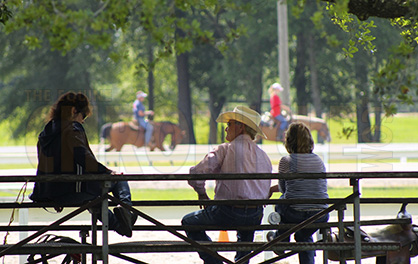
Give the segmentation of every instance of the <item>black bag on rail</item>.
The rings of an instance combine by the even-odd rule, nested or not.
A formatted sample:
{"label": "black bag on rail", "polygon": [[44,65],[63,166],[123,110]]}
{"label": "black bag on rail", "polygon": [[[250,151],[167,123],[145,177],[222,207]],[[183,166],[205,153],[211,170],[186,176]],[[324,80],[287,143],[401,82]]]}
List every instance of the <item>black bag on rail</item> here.
{"label": "black bag on rail", "polygon": [[[66,243],[77,244],[81,244],[81,243],[69,237],[62,236],[58,236],[53,234],[47,234],[42,236],[34,243],[39,244]],[[38,254],[42,257],[35,259],[36,254],[32,254],[27,258],[28,264],[35,263],[37,263],[48,264],[48,260],[55,257],[56,257],[62,254]],[[61,263],[62,264],[81,263],[81,254],[67,254]]]}

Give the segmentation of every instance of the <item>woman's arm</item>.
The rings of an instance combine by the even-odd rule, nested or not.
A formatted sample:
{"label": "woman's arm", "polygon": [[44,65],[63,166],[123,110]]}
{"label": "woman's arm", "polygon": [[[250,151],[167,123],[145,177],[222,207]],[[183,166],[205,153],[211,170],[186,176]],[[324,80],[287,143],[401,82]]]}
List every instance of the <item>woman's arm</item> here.
{"label": "woman's arm", "polygon": [[111,174],[113,171],[109,169],[99,162],[98,162],[89,146],[89,145],[84,129],[81,124],[74,123],[73,129],[71,137],[67,141],[73,151],[72,156],[73,154],[74,164],[78,164],[82,169],[82,173],[106,173]]}

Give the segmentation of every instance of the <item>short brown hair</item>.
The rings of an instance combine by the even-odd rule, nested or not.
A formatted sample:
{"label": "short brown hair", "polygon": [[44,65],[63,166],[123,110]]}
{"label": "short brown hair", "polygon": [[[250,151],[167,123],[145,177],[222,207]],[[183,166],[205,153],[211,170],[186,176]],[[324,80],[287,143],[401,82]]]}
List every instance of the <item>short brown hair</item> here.
{"label": "short brown hair", "polygon": [[298,123],[291,123],[286,133],[285,140],[284,144],[288,153],[312,153],[314,147],[314,143],[313,138],[309,129],[305,124],[297,122]]}
{"label": "short brown hair", "polygon": [[246,132],[251,138],[253,140],[254,140],[257,134],[257,131],[256,131],[252,128],[244,124],[245,128],[244,128]]}

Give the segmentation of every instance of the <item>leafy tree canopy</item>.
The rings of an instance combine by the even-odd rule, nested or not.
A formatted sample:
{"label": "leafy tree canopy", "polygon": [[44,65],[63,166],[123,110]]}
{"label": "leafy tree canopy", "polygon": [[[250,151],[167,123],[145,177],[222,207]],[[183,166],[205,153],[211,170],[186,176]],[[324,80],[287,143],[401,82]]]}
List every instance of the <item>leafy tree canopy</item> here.
{"label": "leafy tree canopy", "polygon": [[[225,49],[227,42],[241,35],[243,29],[232,27],[223,35],[224,41],[213,38],[213,31],[205,30],[197,19],[191,22],[179,16],[179,10],[188,10],[192,9],[207,13],[211,12],[212,18],[226,10],[240,10],[245,13],[251,11],[251,1],[244,1],[239,5],[230,1],[198,0],[181,0],[175,1],[153,0],[134,0],[126,1],[122,4],[118,1],[111,0],[103,1],[96,1],[94,7],[90,4],[80,5],[79,1],[54,1],[40,0],[36,1],[0,0],[0,23],[5,24],[5,32],[11,32],[23,28],[31,27],[39,30],[25,36],[25,44],[34,47],[40,47],[39,33],[45,34],[52,47],[65,53],[81,44],[86,43],[96,46],[107,47],[112,44],[110,35],[117,31],[125,31],[133,20],[138,20],[146,31],[150,32],[154,39],[164,45],[168,54],[173,53],[173,46],[177,52],[189,51],[193,45],[193,40],[200,42],[207,42],[216,41],[216,46],[221,49]],[[328,3],[327,9],[335,15],[334,21],[345,24],[353,20],[346,14],[354,14],[360,21],[364,21],[371,17],[391,19],[395,25],[403,28],[403,34],[416,43],[418,29],[418,1],[410,0],[321,0]],[[180,28],[186,33],[184,38],[175,40],[175,25]],[[300,6],[304,5],[305,0],[296,0]]]}
{"label": "leafy tree canopy", "polygon": [[[32,49],[47,47],[71,58],[72,52],[89,47],[112,50],[108,56],[114,61],[118,61],[126,53],[111,49],[117,37],[135,28],[135,30],[143,31],[150,35],[153,42],[158,44],[159,49],[156,59],[164,58],[176,53],[191,51],[195,44],[208,43],[223,53],[230,42],[245,34],[246,29],[238,24],[227,24],[218,36],[216,30],[206,28],[199,19],[186,20],[181,14],[186,12],[202,13],[208,18],[216,18],[230,10],[235,10],[234,15],[249,14],[255,7],[254,2],[249,0],[238,1],[218,0],[178,0],[174,1],[156,0],[129,0],[122,2],[113,0],[93,1],[71,1],[43,0],[31,1],[9,0],[0,0],[0,21],[2,31],[9,34],[23,32],[20,43]],[[376,92],[387,102],[386,107],[389,112],[396,112],[390,103],[395,97],[407,102],[411,100],[410,92],[415,84],[416,79],[407,65],[416,46],[418,38],[418,2],[411,0],[317,0],[326,7],[313,15],[312,19],[316,27],[320,28],[324,19],[330,19],[350,36],[344,49],[345,55],[350,58],[361,48],[371,53],[375,52],[373,29],[376,25],[369,17],[389,18],[393,26],[399,28],[406,41],[400,45],[394,56],[388,58],[389,63],[380,69],[375,81],[378,85]],[[329,43],[338,41],[324,31],[322,33]],[[301,7],[305,6],[306,0],[291,1]],[[184,35],[176,37],[176,27],[181,29]],[[143,64],[146,69],[153,66]]]}

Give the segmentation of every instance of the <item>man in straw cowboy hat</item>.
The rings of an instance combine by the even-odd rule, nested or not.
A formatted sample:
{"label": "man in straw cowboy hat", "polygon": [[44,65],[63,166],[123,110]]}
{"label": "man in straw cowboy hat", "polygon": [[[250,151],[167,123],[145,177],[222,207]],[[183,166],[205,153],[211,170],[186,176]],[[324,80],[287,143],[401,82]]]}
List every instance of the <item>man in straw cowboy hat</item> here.
{"label": "man in straw cowboy hat", "polygon": [[[210,152],[205,157],[200,163],[190,169],[190,174],[215,173],[272,173],[272,168],[271,161],[265,152],[257,146],[254,140],[257,133],[265,137],[259,126],[261,118],[257,112],[245,106],[238,106],[231,112],[221,113],[216,122],[227,123],[226,132],[226,139],[230,143],[224,143],[216,147]],[[191,213],[183,217],[182,221],[182,225],[186,226],[195,225],[215,225],[229,227],[260,225],[263,214],[263,206],[229,205],[212,205],[206,207],[202,210]],[[215,193],[214,200],[264,199],[267,199],[271,180],[249,179],[242,180],[216,180]],[[189,180],[189,185],[191,185],[197,193],[199,200],[209,200],[205,187],[205,180]],[[212,241],[204,231],[185,231],[188,237],[197,241]],[[254,231],[237,231],[237,241],[248,242],[253,242]],[[200,257],[207,264],[222,263],[222,261],[204,252],[199,252]],[[249,252],[236,252],[235,261],[249,253]]]}

